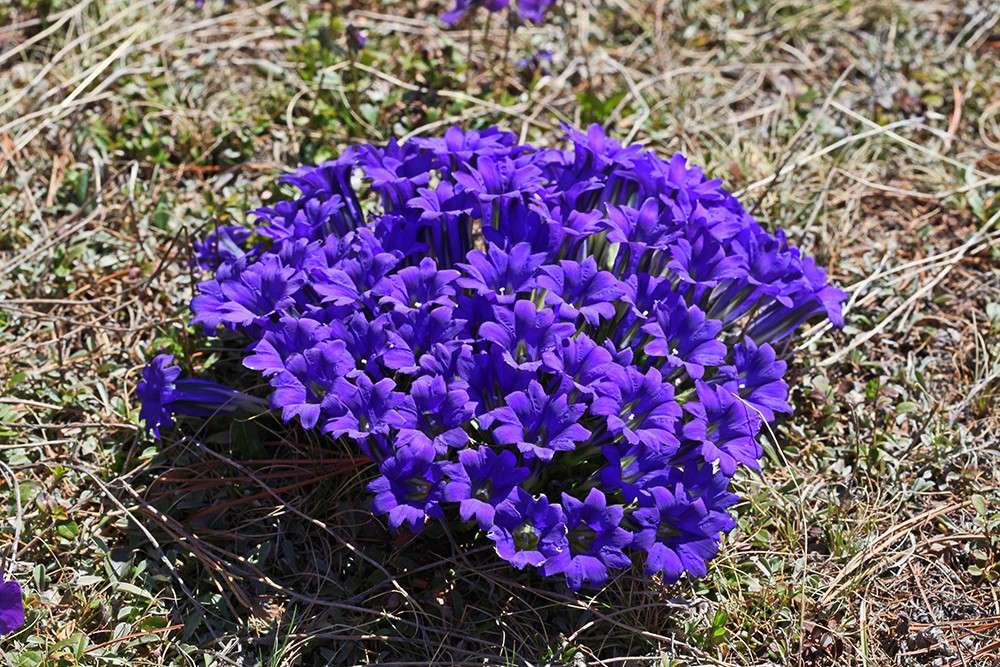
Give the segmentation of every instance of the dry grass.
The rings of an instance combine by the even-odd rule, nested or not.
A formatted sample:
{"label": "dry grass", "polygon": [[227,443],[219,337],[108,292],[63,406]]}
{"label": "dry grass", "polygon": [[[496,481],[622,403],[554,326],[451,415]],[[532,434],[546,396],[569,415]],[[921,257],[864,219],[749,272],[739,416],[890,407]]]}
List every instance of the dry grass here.
{"label": "dry grass", "polygon": [[[505,29],[476,22],[444,33],[433,18],[441,3],[292,0],[195,6],[165,0],[27,0],[0,11],[0,205],[0,493],[9,517],[0,528],[1,568],[26,584],[30,623],[0,643],[1,660],[13,665],[166,664],[272,665],[353,664],[988,665],[1000,663],[1000,409],[1000,14],[990,2],[568,0],[546,26],[516,30],[504,59]],[[739,524],[705,580],[664,588],[627,573],[592,597],[572,598],[549,583],[511,572],[483,550],[454,549],[467,536],[431,531],[410,542],[394,542],[364,508],[360,489],[369,471],[326,443],[268,422],[214,423],[153,448],[138,435],[132,391],[142,362],[158,349],[175,349],[222,373],[236,373],[223,344],[209,344],[184,326],[193,279],[185,259],[189,237],[215,221],[233,219],[273,192],[281,168],[324,158],[350,142],[434,132],[449,123],[502,124],[537,142],[555,141],[561,122],[595,122],[664,153],[682,151],[728,182],[766,226],[781,226],[852,292],[848,326],[841,332],[813,331],[803,338],[793,371],[795,416],[776,427],[762,477],[743,477]],[[343,48],[347,21],[369,30],[369,46],[357,60]],[[550,72],[527,70],[515,62],[539,48],[554,50]]]}

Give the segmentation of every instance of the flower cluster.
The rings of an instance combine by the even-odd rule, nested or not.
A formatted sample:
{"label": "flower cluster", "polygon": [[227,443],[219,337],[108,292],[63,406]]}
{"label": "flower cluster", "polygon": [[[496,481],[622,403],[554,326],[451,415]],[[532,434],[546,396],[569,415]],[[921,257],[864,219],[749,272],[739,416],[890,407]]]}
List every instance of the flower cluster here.
{"label": "flower cluster", "polygon": [[[246,340],[245,366],[260,373],[271,386],[270,405],[284,420],[352,442],[379,467],[370,487],[375,509],[395,529],[418,531],[428,522],[452,518],[467,522],[495,544],[497,554],[513,566],[563,576],[569,587],[599,586],[634,561],[668,581],[703,575],[724,534],[732,528],[730,480],[740,467],[759,468],[761,426],[790,410],[778,349],[805,321],[824,317],[839,325],[844,293],[829,284],[822,269],[792,246],[782,232],[767,233],[722,186],[678,154],[666,161],[638,146],[621,146],[595,125],[585,133],[570,129],[567,149],[536,149],[504,131],[449,129],[442,137],[350,147],[337,159],[283,177],[301,195],[254,211],[259,223],[251,236],[225,228],[198,250],[198,263],[214,271],[193,301],[194,321],[213,333],[225,328]],[[169,399],[177,405],[181,383],[156,360],[142,390],[151,428],[166,424],[163,399],[151,388],[173,384]]]}

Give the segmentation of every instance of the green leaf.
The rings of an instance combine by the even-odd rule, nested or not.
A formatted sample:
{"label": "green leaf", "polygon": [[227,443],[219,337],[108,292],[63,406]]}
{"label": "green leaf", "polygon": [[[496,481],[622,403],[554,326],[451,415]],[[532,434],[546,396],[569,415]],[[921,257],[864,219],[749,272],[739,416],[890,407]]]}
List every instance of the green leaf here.
{"label": "green leaf", "polygon": [[65,649],[69,651],[75,658],[80,659],[86,651],[89,641],[86,635],[82,633],[74,633],[65,639],[57,643],[50,653],[57,653]]}
{"label": "green leaf", "polygon": [[149,631],[162,629],[168,626],[168,620],[166,617],[158,616],[145,617],[140,623],[140,627],[144,630],[148,630]]}
{"label": "green leaf", "polygon": [[45,656],[41,651],[25,650],[14,656],[14,664],[18,667],[40,667],[44,664]]}
{"label": "green leaf", "polygon": [[67,540],[73,540],[78,536],[80,531],[79,526],[74,520],[57,525],[56,531],[59,536]]}
{"label": "green leaf", "polygon": [[157,228],[164,231],[168,231],[171,214],[170,207],[165,194],[161,194],[153,213],[152,218],[152,224]]}
{"label": "green leaf", "polygon": [[116,589],[124,591],[136,596],[152,601],[154,600],[153,596],[147,591],[135,585],[125,582],[119,582]]}
{"label": "green leaf", "polygon": [[985,498],[979,494],[973,494],[971,497],[971,502],[973,506],[976,510],[979,515],[984,517],[987,516],[987,506]]}

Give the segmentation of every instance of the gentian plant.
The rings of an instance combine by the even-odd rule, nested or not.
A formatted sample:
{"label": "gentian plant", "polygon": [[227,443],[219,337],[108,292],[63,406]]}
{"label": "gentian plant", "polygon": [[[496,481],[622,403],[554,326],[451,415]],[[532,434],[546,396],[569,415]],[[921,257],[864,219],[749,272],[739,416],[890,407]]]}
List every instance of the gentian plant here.
{"label": "gentian plant", "polygon": [[[243,341],[243,364],[270,384],[269,406],[284,419],[354,445],[376,465],[370,486],[374,509],[394,529],[418,532],[431,521],[458,521],[494,544],[497,555],[517,568],[563,577],[570,589],[599,586],[634,562],[671,583],[686,573],[700,577],[733,523],[731,479],[743,467],[759,469],[762,426],[790,410],[782,351],[802,324],[824,317],[840,326],[843,293],[780,232],[765,231],[733,196],[678,154],[667,161],[639,146],[622,146],[594,125],[586,133],[569,129],[567,149],[544,149],[522,144],[508,131],[450,129],[441,137],[349,147],[336,159],[283,177],[300,195],[254,211],[258,225],[250,232],[222,227],[197,247],[196,264],[211,272],[193,300],[194,321],[211,334],[224,333]],[[253,407],[253,398],[210,381],[182,379],[169,358],[160,356],[146,370],[139,391],[147,427],[155,437],[177,414],[200,415]]]}

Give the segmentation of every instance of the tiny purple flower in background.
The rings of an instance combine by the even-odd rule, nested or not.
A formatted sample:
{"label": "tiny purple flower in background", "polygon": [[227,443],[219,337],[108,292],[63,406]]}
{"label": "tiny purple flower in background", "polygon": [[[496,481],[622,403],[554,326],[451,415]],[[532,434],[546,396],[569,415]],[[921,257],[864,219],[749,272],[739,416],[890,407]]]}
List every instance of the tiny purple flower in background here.
{"label": "tiny purple flower in background", "polygon": [[[441,136],[347,148],[338,158],[282,176],[300,195],[257,210],[255,229],[221,227],[196,245],[194,264],[211,273],[192,300],[193,319],[207,334],[225,336],[224,355],[240,349],[243,368],[257,376],[252,386],[270,386],[269,404],[275,416],[356,447],[379,466],[370,487],[375,514],[387,516],[389,528],[418,532],[429,522],[461,518],[468,538],[485,533],[500,557],[519,570],[531,566],[575,589],[601,586],[634,562],[671,583],[683,575],[702,576],[734,523],[727,510],[736,500],[729,486],[742,467],[759,469],[763,425],[790,411],[784,343],[802,324],[824,318],[839,325],[844,293],[780,231],[765,231],[722,186],[681,155],[662,158],[640,146],[620,144],[595,125],[584,131],[567,129],[568,148],[535,148],[503,130],[450,128]],[[140,417],[155,438],[179,415],[209,415],[263,402],[219,384],[183,377],[170,356],[160,355],[142,372]],[[474,9],[515,11],[521,19],[540,21],[551,3],[459,0],[447,16],[455,22]]]}
{"label": "tiny purple flower in background", "polygon": [[441,20],[449,26],[463,19],[466,13],[481,6],[491,13],[496,13],[508,7],[510,0],[455,0],[455,5],[451,10],[447,11],[441,15]]}
{"label": "tiny purple flower in background", "polygon": [[519,16],[524,20],[536,23],[540,23],[544,20],[547,9],[552,4],[553,0],[518,0],[517,7]]}
{"label": "tiny purple flower in background", "polygon": [[555,55],[549,49],[539,49],[530,57],[519,59],[516,63],[517,68],[521,70],[536,70],[544,74],[548,74]]}
{"label": "tiny purple flower in background", "polygon": [[[455,4],[451,9],[441,14],[440,18],[447,25],[452,25],[462,20],[468,12],[481,6],[491,13],[496,13],[508,8],[512,4],[511,0],[454,0]],[[514,0],[513,4],[516,9],[517,16],[520,20],[541,23],[544,19],[547,10],[554,0]]]}
{"label": "tiny purple flower in background", "polygon": [[364,30],[353,25],[349,25],[346,30],[347,37],[349,48],[354,51],[360,51],[366,47],[368,39],[367,31]]}
{"label": "tiny purple flower in background", "polygon": [[0,635],[9,634],[21,628],[25,622],[25,614],[22,589],[18,582],[11,580],[0,580]]}

